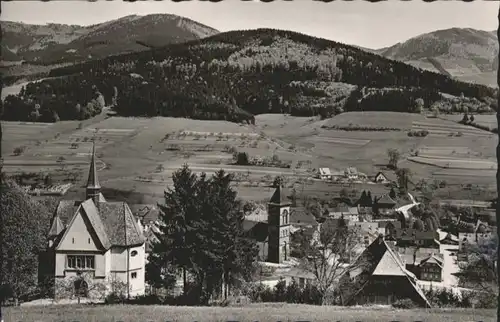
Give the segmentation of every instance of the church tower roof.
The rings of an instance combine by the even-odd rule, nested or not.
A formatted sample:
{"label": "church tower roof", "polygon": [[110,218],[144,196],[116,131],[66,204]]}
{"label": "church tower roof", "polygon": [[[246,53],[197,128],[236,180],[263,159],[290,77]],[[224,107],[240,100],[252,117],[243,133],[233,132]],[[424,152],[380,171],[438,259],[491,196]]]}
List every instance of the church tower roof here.
{"label": "church tower roof", "polygon": [[291,201],[288,199],[288,195],[286,189],[280,186],[277,186],[269,202],[269,204],[273,205],[282,206],[286,206],[291,205]]}
{"label": "church tower roof", "polygon": [[95,142],[93,142],[92,153],[88,179],[86,187],[92,189],[98,189],[101,187],[100,186],[97,174],[97,169],[95,159]]}

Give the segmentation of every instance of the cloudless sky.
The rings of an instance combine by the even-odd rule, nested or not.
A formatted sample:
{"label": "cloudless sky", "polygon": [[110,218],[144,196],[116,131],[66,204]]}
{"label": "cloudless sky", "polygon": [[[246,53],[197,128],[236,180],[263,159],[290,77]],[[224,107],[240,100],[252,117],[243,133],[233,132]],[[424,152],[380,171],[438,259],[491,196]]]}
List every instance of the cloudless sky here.
{"label": "cloudless sky", "polygon": [[315,36],[370,48],[379,48],[392,45],[423,33],[455,27],[472,28],[490,31],[496,30],[498,23],[497,17],[500,1],[477,0],[469,3],[453,0],[444,0],[431,3],[415,0],[406,2],[393,0],[377,3],[371,3],[360,0],[325,3],[308,0],[283,1],[277,0],[271,3],[264,3],[255,1],[225,0],[218,3],[191,1],[177,3],[170,1],[141,1],[133,3],[100,0],[95,2],[65,0],[48,2],[32,1],[24,1],[2,2],[2,12],[0,20],[37,24],[54,23],[88,25],[95,24],[134,14],[143,15],[155,13],[168,13],[186,17],[222,31],[242,29],[271,28],[291,30]]}

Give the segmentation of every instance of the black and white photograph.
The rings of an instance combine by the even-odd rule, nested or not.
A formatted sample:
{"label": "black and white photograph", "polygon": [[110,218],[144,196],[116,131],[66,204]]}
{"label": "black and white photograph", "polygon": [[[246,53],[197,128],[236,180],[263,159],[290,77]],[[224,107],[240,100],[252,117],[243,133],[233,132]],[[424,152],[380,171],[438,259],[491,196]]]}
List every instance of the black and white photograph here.
{"label": "black and white photograph", "polygon": [[499,102],[500,1],[362,1],[281,0],[165,1],[19,1],[1,2],[0,209],[0,322],[156,322],[401,321],[452,322],[499,321],[498,206],[500,181]]}

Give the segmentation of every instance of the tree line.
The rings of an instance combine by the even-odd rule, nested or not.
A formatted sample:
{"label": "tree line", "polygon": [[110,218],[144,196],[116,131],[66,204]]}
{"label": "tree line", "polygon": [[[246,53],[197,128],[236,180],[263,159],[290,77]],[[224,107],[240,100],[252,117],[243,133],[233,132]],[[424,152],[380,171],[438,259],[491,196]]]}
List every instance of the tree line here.
{"label": "tree line", "polygon": [[[6,119],[31,119],[34,106],[38,104],[46,121],[56,112],[60,119],[79,119],[93,116],[93,109],[86,106],[96,98],[96,92],[102,93],[104,101],[113,106],[120,116],[166,116],[224,120],[236,122],[253,122],[255,115],[263,113],[289,113],[293,115],[321,115],[327,117],[343,111],[386,110],[405,112],[418,112],[444,100],[440,92],[477,99],[481,104],[488,104],[495,95],[495,90],[485,86],[460,82],[446,76],[422,70],[366,52],[351,46],[292,32],[267,29],[261,29],[256,31],[237,31],[220,34],[204,39],[147,51],[121,55],[52,70],[50,74],[52,78],[27,86],[22,93],[6,100]],[[357,85],[344,103],[339,103],[336,96],[319,87],[300,86],[311,81],[343,83]],[[75,112],[77,104],[85,112]]]}

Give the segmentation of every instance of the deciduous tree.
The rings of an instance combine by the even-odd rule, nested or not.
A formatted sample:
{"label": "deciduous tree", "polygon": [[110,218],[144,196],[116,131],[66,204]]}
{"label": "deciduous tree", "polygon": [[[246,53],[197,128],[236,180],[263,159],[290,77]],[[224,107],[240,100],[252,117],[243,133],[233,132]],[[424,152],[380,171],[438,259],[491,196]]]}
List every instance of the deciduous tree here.
{"label": "deciduous tree", "polygon": [[357,228],[349,227],[344,223],[337,226],[330,225],[328,219],[325,223],[321,224],[318,235],[311,237],[305,237],[301,238],[300,253],[303,254],[301,267],[315,276],[315,280],[317,287],[323,298],[323,304],[331,304],[327,295],[333,290],[341,288],[340,282],[342,275],[360,268],[369,263],[362,261],[356,262],[357,253],[362,250],[362,241]]}
{"label": "deciduous tree", "polygon": [[38,291],[38,272],[39,254],[46,249],[47,242],[46,237],[48,232],[50,221],[50,213],[43,205],[33,200],[12,181],[2,180],[1,184],[0,207],[0,211],[2,214],[2,256],[3,260],[0,266],[0,275],[2,275],[2,283],[1,288],[8,293],[9,297],[13,298],[15,301],[24,296]]}

